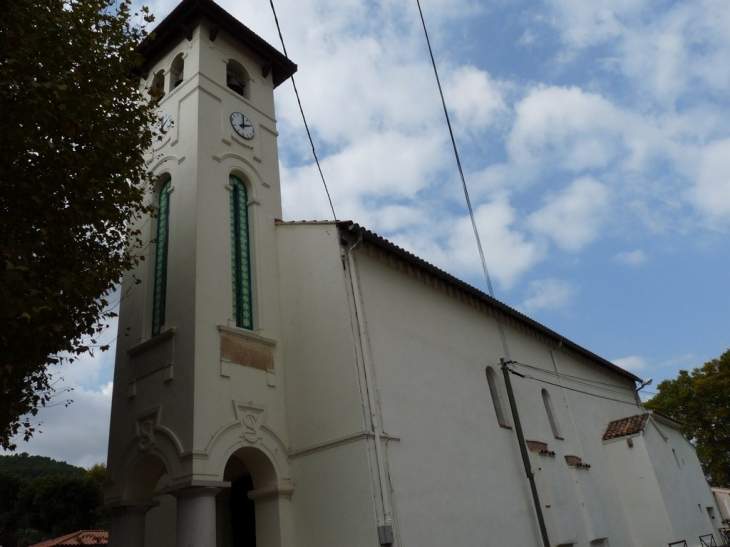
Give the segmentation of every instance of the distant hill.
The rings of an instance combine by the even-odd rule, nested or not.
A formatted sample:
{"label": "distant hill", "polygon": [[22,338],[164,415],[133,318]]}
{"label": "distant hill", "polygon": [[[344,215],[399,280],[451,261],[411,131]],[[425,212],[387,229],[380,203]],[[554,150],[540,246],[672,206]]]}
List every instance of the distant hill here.
{"label": "distant hill", "polygon": [[25,453],[8,456],[0,456],[0,472],[6,472],[15,474],[26,479],[32,479],[42,475],[51,476],[73,476],[84,477],[87,471],[85,469],[71,465],[65,462],[57,461],[51,458],[43,456],[31,456]]}

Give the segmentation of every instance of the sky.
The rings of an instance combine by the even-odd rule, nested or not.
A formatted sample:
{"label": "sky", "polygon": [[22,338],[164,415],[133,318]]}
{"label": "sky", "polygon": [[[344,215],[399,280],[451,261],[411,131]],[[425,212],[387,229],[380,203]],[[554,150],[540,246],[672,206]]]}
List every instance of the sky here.
{"label": "sky", "polygon": [[[576,343],[654,383],[642,392],[652,394],[658,382],[719,356],[730,347],[730,237],[730,98],[730,3],[725,0],[665,1],[619,0],[421,0],[423,10],[496,297]],[[415,0],[274,0],[288,54],[300,66],[295,78],[338,219],[354,220],[483,291],[487,289]],[[55,370],[73,403],[41,412],[41,433],[17,448],[87,467],[105,460],[114,358],[112,349]],[[284,216],[288,220],[333,218],[314,162],[290,82],[276,90]],[[219,4],[281,51],[281,47],[268,0],[219,0]],[[153,0],[147,3],[159,21],[177,4],[172,0]],[[116,339],[113,327],[107,341]]]}

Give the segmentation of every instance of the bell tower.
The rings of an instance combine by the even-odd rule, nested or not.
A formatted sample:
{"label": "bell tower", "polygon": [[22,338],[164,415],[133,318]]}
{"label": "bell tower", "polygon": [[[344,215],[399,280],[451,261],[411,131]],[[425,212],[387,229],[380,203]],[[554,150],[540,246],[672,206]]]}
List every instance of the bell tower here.
{"label": "bell tower", "polygon": [[[296,72],[296,65],[210,0],[185,0],[155,28],[155,37],[139,46],[145,60],[142,84],[153,91],[162,117],[159,136],[148,156],[148,167],[157,179],[148,197],[158,215],[138,223],[148,245],[139,267],[124,278],[119,319],[105,504],[110,520],[110,546],[145,545],[145,521],[154,521],[165,537],[154,539],[154,545],[206,546],[237,544],[255,528],[255,545],[284,545],[292,483],[283,447],[287,446],[283,383],[275,220],[282,217],[273,90]],[[253,504],[250,527],[230,518],[231,507],[244,507]]]}

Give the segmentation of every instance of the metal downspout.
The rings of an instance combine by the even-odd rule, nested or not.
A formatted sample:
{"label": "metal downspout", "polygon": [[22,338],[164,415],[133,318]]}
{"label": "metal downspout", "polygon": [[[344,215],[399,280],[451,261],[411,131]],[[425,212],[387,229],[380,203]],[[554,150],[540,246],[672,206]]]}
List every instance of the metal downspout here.
{"label": "metal downspout", "polygon": [[372,359],[370,352],[370,347],[365,320],[358,276],[352,252],[362,243],[362,234],[360,233],[357,241],[347,252],[348,266],[353,293],[358,331],[359,341],[363,358],[363,371],[365,378],[371,424],[374,433],[375,455],[379,478],[380,491],[383,510],[383,525],[392,527],[392,511],[388,493],[389,493],[381,441],[383,433],[376,411]]}
{"label": "metal downspout", "polygon": [[525,471],[529,482],[542,540],[544,547],[551,547],[549,540],[544,518],[531,464],[529,458],[514,395],[513,391],[508,366],[508,362],[501,358],[501,367],[507,389],[508,397],[513,418],[517,435]]}

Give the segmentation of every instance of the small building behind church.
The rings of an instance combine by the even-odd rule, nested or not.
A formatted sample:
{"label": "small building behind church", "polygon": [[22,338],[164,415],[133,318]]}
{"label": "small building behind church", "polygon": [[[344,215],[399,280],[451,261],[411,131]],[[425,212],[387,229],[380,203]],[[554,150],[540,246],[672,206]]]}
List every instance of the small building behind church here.
{"label": "small building behind church", "polygon": [[294,74],[297,66],[211,0],[185,0],[156,27],[156,39],[139,46],[146,59],[142,85],[158,90],[162,138],[150,152],[148,164],[158,181],[149,198],[158,215],[138,223],[151,245],[145,261],[125,278],[119,321],[105,506],[110,519],[110,545],[159,547],[474,546],[523,545],[528,546],[645,547],[683,540],[698,546],[700,535],[717,534],[719,512],[693,451],[668,418],[644,411],[636,391],[639,378],[352,221],[286,222],[282,220],[274,90]]}

